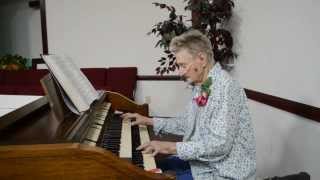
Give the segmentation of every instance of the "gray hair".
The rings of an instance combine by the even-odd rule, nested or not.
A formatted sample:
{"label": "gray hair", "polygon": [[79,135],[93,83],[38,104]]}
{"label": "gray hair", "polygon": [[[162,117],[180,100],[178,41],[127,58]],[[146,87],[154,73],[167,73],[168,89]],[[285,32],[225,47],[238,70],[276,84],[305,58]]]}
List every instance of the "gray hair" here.
{"label": "gray hair", "polygon": [[170,46],[170,50],[174,53],[176,53],[183,49],[187,50],[194,58],[198,53],[206,53],[209,64],[214,62],[212,46],[210,40],[203,34],[200,31],[196,30],[190,30],[178,36],[174,37],[171,41]]}

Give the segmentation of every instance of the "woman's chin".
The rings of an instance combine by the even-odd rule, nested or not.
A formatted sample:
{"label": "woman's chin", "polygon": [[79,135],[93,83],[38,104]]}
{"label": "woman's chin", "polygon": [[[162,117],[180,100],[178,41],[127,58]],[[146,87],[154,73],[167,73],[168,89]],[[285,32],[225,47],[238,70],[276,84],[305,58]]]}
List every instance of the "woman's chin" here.
{"label": "woman's chin", "polygon": [[190,85],[194,85],[194,81],[192,79],[188,78],[187,79],[186,77],[185,82]]}

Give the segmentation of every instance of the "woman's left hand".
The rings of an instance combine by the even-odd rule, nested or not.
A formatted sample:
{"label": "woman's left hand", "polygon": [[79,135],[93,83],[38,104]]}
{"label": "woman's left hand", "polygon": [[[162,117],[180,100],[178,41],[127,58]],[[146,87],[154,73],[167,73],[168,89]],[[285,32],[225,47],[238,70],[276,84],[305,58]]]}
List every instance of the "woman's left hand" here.
{"label": "woman's left hand", "polygon": [[149,142],[141,145],[136,149],[139,150],[143,150],[142,153],[149,154],[153,153],[152,154],[152,156],[154,156],[158,154],[158,153],[163,154],[176,154],[176,144],[175,142],[159,141],[151,141]]}

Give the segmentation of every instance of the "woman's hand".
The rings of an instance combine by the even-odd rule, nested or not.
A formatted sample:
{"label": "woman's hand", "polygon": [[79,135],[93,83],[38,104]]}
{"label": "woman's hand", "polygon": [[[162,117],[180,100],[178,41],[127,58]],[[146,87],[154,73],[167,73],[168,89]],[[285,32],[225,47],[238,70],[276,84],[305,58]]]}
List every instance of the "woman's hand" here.
{"label": "woman's hand", "polygon": [[151,118],[144,116],[141,115],[137,113],[126,113],[120,116],[125,120],[130,119],[134,119],[133,123],[132,121],[132,126],[137,125],[148,125],[153,126],[153,122],[152,118]]}
{"label": "woman's hand", "polygon": [[143,150],[142,153],[151,154],[151,152],[153,156],[154,156],[159,153],[162,154],[172,154],[170,155],[176,154],[176,144],[175,142],[159,141],[152,141],[141,145],[136,149],[139,150]]}

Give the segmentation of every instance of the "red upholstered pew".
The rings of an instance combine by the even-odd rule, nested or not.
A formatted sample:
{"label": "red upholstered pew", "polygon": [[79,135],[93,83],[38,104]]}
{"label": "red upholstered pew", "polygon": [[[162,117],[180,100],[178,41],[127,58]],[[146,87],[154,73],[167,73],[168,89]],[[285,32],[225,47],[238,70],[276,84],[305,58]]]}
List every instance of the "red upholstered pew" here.
{"label": "red upholstered pew", "polygon": [[[118,92],[132,99],[134,98],[134,92],[136,87],[137,75],[137,67],[112,67],[110,68],[83,68],[81,69],[88,78],[89,80],[97,90],[109,90],[113,91]],[[30,70],[24,70],[14,71],[0,70],[0,94],[25,95],[44,95],[44,92],[42,88],[40,83],[40,79],[48,73],[48,70],[42,69],[34,69]]]}

